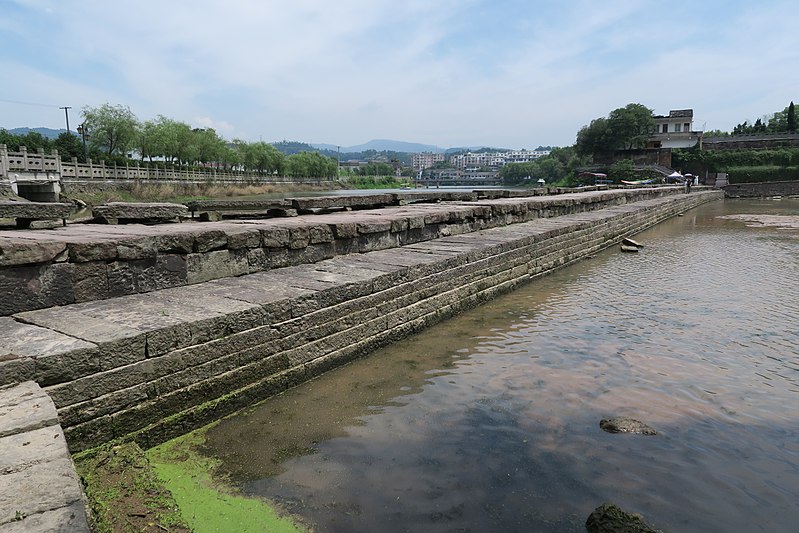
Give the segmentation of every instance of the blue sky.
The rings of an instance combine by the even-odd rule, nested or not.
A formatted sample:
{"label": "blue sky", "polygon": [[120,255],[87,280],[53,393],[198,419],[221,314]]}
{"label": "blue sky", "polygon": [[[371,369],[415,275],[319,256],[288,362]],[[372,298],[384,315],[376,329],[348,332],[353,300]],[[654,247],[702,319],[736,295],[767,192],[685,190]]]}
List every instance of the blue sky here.
{"label": "blue sky", "polygon": [[141,121],[162,115],[200,127],[214,127],[224,138],[273,141],[286,139],[349,146],[380,138],[426,143],[442,147],[484,145],[517,148],[572,144],[581,126],[633,101],[664,115],[671,109],[694,108],[694,129],[731,129],[735,124],[783,109],[792,100],[799,102],[799,10],[790,1],[695,1],[343,0],[0,0],[0,127],[64,127],[64,113],[57,107],[70,105],[70,127],[78,125],[83,106],[127,105]]}

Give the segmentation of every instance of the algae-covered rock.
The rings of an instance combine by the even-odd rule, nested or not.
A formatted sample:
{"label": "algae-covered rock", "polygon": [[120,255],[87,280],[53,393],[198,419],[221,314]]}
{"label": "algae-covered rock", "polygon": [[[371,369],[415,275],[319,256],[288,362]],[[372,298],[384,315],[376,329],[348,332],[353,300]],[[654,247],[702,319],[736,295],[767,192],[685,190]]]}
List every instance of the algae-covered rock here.
{"label": "algae-covered rock", "polygon": [[586,530],[590,533],[660,533],[660,531],[655,529],[647,524],[639,515],[626,512],[614,504],[609,503],[605,503],[593,511],[586,521]]}
{"label": "algae-covered rock", "polygon": [[605,431],[611,433],[628,433],[646,435],[657,435],[657,431],[653,428],[642,422],[632,418],[624,417],[616,417],[608,419],[602,419],[600,422],[600,428]]}

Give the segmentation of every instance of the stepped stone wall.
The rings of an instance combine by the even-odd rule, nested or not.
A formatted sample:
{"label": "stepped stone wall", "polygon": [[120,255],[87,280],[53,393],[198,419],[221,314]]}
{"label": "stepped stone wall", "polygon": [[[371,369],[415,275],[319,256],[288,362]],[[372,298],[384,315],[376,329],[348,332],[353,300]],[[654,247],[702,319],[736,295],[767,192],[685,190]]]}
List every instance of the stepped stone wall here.
{"label": "stepped stone wall", "polygon": [[792,196],[799,195],[799,179],[792,181],[767,182],[757,183],[751,183],[729,184],[723,187],[726,196],[732,198],[768,197],[777,196]]}
{"label": "stepped stone wall", "polygon": [[289,266],[313,263],[342,255],[386,249],[484,229],[586,211],[680,193],[678,188],[660,188],[600,191],[543,197],[500,198],[481,201],[411,205],[279,219],[229,221],[201,224],[128,225],[124,227],[77,226],[0,235],[0,294],[14,295],[0,300],[0,316],[31,310],[111,298],[182,286]]}
{"label": "stepped stone wall", "polygon": [[21,311],[0,319],[0,384],[33,379],[52,397],[71,450],[79,451],[116,439],[134,439],[145,448],[198,427],[368,353],[560,267],[589,256],[619,240],[702,203],[723,198],[722,191],[701,190],[687,195],[667,191],[643,193],[632,203],[624,192],[594,193],[594,201],[562,197],[559,202],[531,203],[533,199],[508,199],[487,204],[440,205],[423,213],[398,210],[370,214],[348,213],[333,222],[308,223],[275,227],[227,226],[188,236],[144,235],[139,248],[130,243],[92,249],[62,242],[68,257],[100,263],[97,255],[119,262],[121,250],[150,248],[169,256],[179,241],[187,257],[193,254],[207,267],[191,270],[193,284],[163,288],[148,294],[131,294],[44,309]]}

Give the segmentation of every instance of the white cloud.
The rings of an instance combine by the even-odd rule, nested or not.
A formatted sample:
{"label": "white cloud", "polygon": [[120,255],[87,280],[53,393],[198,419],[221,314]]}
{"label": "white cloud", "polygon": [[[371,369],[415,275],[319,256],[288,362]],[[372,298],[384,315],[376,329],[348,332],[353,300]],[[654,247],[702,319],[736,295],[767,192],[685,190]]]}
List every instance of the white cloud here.
{"label": "white cloud", "polygon": [[[300,140],[353,145],[375,138],[392,138],[441,145],[488,144],[512,147],[571,143],[582,124],[630,102],[640,102],[660,112],[689,106],[712,127],[728,128],[747,117],[773,112],[798,96],[796,12],[785,2],[751,5],[735,2],[690,5],[677,2],[664,12],[655,1],[527,4],[510,0],[373,1],[343,0],[334,3],[305,0],[162,1],[110,2],[103,0],[24,0],[0,27],[0,38],[12,43],[0,52],[4,76],[17,80],[0,89],[0,99],[23,100],[31,98],[60,105],[126,104],[143,120],[160,115],[216,129],[229,137]],[[3,120],[29,125],[30,109],[1,107]]]}

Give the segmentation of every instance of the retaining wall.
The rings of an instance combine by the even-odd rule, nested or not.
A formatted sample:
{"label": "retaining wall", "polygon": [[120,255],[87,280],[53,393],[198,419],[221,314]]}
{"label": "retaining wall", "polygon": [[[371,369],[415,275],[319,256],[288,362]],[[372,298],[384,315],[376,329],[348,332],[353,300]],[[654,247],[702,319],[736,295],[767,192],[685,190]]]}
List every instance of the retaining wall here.
{"label": "retaining wall", "polygon": [[238,276],[288,266],[312,263],[342,255],[380,250],[478,230],[609,207],[647,199],[679,194],[679,187],[658,188],[598,191],[543,197],[502,198],[480,201],[412,205],[280,219],[173,224],[154,226],[133,225],[125,226],[70,225],[64,228],[0,233],[0,293],[12,297],[0,299],[0,317],[23,311],[104,299],[194,284],[232,276]]}
{"label": "retaining wall", "polygon": [[762,197],[783,196],[799,195],[799,180],[785,181],[754,183],[728,184],[723,187],[726,196],[732,198]]}
{"label": "retaining wall", "polygon": [[[690,194],[655,194],[645,200],[469,232],[476,219],[465,219],[461,207],[447,206],[456,225],[447,226],[452,235],[444,235],[444,220],[431,220],[420,227],[411,227],[407,216],[395,213],[400,231],[394,232],[390,221],[373,222],[379,231],[360,233],[360,223],[325,229],[326,240],[314,242],[312,228],[288,227],[283,253],[314,254],[312,245],[319,244],[330,250],[312,264],[303,264],[140,294],[17,313],[0,319],[0,383],[33,379],[53,398],[71,450],[78,451],[115,439],[134,439],[146,448],[198,427],[311,378],[558,268],[583,258],[678,213],[723,196],[720,191],[700,191]],[[529,211],[502,211],[519,203],[500,203],[490,206],[466,206],[469,213],[487,209],[496,216],[511,219],[525,217]],[[246,242],[249,235],[263,247],[265,233],[248,231],[217,238],[219,242]],[[411,230],[417,230],[428,239],[396,247]],[[349,238],[350,247],[337,248],[330,236]],[[332,252],[357,252],[370,240],[372,251],[339,255]],[[560,207],[579,210],[587,204],[573,201]],[[305,245],[300,248],[291,248],[292,236]]]}

